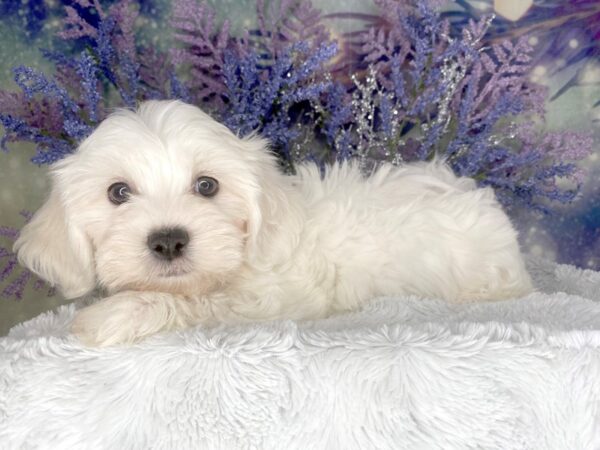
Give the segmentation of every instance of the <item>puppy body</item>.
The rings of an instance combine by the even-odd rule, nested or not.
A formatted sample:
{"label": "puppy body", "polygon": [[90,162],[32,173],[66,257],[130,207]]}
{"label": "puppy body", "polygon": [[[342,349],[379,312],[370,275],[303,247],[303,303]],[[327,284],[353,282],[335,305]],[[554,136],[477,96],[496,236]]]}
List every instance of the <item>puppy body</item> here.
{"label": "puppy body", "polygon": [[[82,144],[78,152],[55,166],[53,191],[48,202],[25,228],[15,246],[23,263],[73,297],[89,292],[98,284],[109,296],[78,312],[72,329],[88,344],[99,345],[134,342],[149,334],[199,324],[209,325],[281,318],[310,319],[356,308],[374,296],[404,294],[441,298],[454,302],[504,299],[528,293],[532,288],[519,251],[516,233],[490,189],[477,189],[472,179],[458,178],[441,163],[418,163],[397,168],[384,165],[366,179],[355,164],[332,165],[323,178],[314,164],[300,167],[296,176],[283,176],[260,138],[240,139],[196,108],[176,102],[146,102],[136,113],[123,111],[111,116]],[[168,263],[156,261],[147,247],[148,233],[166,227],[183,227],[191,237],[183,257]],[[117,179],[132,185],[132,195],[126,203],[116,206],[106,199],[106,188]],[[219,180],[220,190],[213,198],[204,198],[190,192],[195,179],[204,174]]]}

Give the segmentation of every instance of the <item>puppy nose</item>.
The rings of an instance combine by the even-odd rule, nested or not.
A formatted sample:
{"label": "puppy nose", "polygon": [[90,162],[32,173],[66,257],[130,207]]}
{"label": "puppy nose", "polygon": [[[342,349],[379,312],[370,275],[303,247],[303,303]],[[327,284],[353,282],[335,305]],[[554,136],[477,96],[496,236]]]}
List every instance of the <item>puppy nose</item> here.
{"label": "puppy nose", "polygon": [[162,229],[152,233],[148,238],[147,244],[152,253],[157,259],[171,261],[174,259],[182,256],[185,248],[189,241],[189,235],[184,229],[178,228],[172,229]]}

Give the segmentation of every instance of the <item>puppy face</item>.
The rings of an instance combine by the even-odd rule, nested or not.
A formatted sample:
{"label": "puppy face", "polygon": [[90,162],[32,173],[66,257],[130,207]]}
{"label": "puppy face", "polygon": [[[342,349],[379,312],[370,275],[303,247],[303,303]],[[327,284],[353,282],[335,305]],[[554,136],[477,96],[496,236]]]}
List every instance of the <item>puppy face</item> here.
{"label": "puppy face", "polygon": [[227,129],[196,108],[179,102],[147,102],[136,112],[120,111],[107,118],[90,137],[83,142],[77,152],[57,164],[53,171],[53,189],[48,202],[24,229],[16,247],[21,261],[43,277],[59,286],[68,297],[78,296],[92,289],[97,282],[111,292],[126,289],[197,294],[210,291],[230,280],[242,266],[258,233],[262,217],[260,203],[265,197],[263,184],[276,169],[273,159],[265,150],[265,143],[257,139],[238,139]]}

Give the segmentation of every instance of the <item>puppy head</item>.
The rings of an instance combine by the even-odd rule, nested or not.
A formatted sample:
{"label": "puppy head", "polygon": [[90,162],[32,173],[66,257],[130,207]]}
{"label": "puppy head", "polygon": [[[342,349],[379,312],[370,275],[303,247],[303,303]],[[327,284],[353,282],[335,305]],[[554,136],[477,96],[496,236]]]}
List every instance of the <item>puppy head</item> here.
{"label": "puppy head", "polygon": [[66,297],[80,296],[92,290],[98,284],[110,292],[129,289],[187,294],[201,294],[227,283],[257,249],[266,211],[272,211],[273,198],[278,196],[276,177],[280,177],[274,159],[268,152],[264,141],[253,137],[241,139],[197,108],[176,101],[153,101],[144,103],[136,112],[121,110],[107,118],[76,152],[55,165],[52,170],[53,186],[48,201],[24,228],[15,246],[21,263],[60,288]]}

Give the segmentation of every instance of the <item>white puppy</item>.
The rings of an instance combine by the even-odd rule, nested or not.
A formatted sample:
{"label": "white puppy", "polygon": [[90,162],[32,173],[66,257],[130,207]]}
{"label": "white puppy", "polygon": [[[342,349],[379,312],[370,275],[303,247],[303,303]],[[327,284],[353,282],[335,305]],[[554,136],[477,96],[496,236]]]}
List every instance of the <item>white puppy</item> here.
{"label": "white puppy", "polygon": [[520,254],[516,233],[490,189],[476,189],[473,180],[455,177],[449,169],[439,163],[381,167],[366,179],[353,164],[333,165],[323,179],[315,165],[300,167],[296,176],[282,175],[264,140],[254,137],[240,139],[196,107],[173,101],[145,102],[137,112],[122,110],[108,117],[75,153],[53,166],[53,187],[48,200],[24,229],[15,246],[22,263],[60,289],[68,299],[85,295],[99,287],[107,297],[77,312],[72,330],[87,344],[100,346],[134,342],[150,334],[199,324],[208,325],[280,318],[311,319],[357,308],[366,301],[380,295],[405,294],[439,298],[454,302],[501,299],[523,295],[532,288]]}

